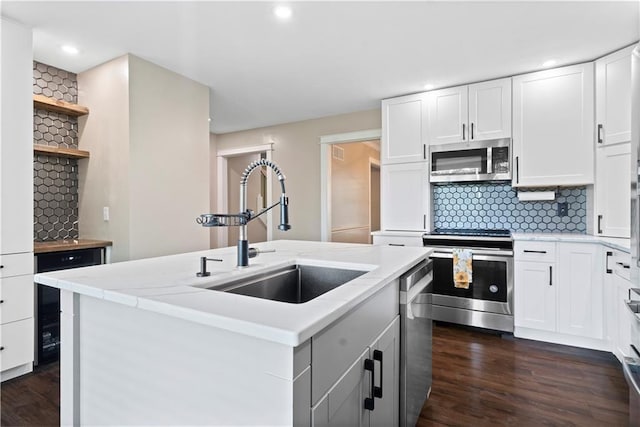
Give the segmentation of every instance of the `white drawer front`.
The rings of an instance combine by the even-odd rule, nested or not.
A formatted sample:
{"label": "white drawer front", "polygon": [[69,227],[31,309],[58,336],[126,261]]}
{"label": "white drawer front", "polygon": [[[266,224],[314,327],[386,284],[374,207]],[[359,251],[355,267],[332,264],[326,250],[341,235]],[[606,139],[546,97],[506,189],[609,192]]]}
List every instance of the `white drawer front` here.
{"label": "white drawer front", "polygon": [[373,238],[373,245],[404,246],[423,247],[422,236],[408,237],[410,236],[382,236],[375,235]]}
{"label": "white drawer front", "polygon": [[555,262],[556,250],[556,244],[553,242],[526,242],[516,241],[514,247],[514,253],[515,261]]}
{"label": "white drawer front", "polygon": [[610,267],[615,274],[629,281],[630,281],[630,275],[631,255],[623,252],[614,251],[612,258],[610,262]]}
{"label": "white drawer front", "polygon": [[34,274],[34,257],[32,253],[18,253],[20,254],[0,255],[0,277],[0,278],[7,277],[30,274]]}
{"label": "white drawer front", "polygon": [[33,317],[34,303],[34,288],[33,275],[24,275],[0,279],[0,323],[3,324]]}
{"label": "white drawer front", "polygon": [[0,370],[4,371],[33,361],[34,349],[34,325],[33,318],[1,325],[0,352]]}

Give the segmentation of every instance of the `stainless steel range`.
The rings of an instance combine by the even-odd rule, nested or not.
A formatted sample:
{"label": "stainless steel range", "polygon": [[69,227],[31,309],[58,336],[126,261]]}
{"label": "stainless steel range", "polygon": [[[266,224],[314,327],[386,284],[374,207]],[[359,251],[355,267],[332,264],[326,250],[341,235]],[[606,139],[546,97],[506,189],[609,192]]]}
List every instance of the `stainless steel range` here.
{"label": "stainless steel range", "polygon": [[[437,320],[513,333],[513,241],[509,230],[438,229],[423,235],[423,246],[435,248],[430,257],[433,261],[433,297],[432,318]],[[453,271],[453,248],[470,249],[472,254],[472,280],[467,289],[454,286]]]}

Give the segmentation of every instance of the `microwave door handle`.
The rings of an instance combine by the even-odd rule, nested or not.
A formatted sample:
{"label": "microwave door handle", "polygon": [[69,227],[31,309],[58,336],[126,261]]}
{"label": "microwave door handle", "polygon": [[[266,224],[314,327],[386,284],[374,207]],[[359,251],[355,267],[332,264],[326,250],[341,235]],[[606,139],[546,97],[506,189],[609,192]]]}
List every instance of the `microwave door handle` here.
{"label": "microwave door handle", "polygon": [[494,172],[493,171],[492,164],[493,166],[492,157],[492,151],[493,151],[491,147],[487,147],[487,165],[486,172],[487,174],[491,174]]}

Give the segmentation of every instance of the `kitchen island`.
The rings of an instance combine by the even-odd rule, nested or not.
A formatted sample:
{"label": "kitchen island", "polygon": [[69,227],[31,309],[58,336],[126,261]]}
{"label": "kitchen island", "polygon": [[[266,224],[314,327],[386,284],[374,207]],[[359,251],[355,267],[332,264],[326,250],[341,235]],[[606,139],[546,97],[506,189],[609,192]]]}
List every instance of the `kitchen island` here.
{"label": "kitchen island", "polygon": [[[343,417],[366,424],[383,424],[398,419],[398,349],[399,277],[429,255],[429,249],[296,241],[274,241],[253,245],[261,250],[275,250],[252,259],[249,268],[237,269],[235,248],[226,248],[35,275],[36,282],[61,289],[61,424],[124,424],[289,425],[317,425]],[[221,291],[227,284],[294,264],[355,270],[365,273],[305,303],[293,304]],[[385,379],[384,397],[373,399],[377,410],[362,410],[362,401],[369,395],[370,377],[361,370],[373,349],[387,350],[384,363],[372,370],[383,376],[372,381],[381,388]],[[210,277],[196,277],[202,256],[223,260],[209,262]]]}

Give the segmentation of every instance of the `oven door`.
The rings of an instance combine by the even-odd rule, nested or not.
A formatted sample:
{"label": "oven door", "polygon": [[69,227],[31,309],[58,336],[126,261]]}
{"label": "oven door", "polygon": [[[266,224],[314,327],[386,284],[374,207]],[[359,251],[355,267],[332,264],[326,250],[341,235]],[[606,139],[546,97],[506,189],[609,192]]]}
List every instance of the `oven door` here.
{"label": "oven door", "polygon": [[436,250],[429,256],[433,261],[433,304],[464,309],[510,315],[513,311],[513,256],[497,254],[493,251],[473,251],[472,266],[473,280],[468,289],[455,288],[453,278],[453,256],[450,250]]}

